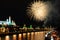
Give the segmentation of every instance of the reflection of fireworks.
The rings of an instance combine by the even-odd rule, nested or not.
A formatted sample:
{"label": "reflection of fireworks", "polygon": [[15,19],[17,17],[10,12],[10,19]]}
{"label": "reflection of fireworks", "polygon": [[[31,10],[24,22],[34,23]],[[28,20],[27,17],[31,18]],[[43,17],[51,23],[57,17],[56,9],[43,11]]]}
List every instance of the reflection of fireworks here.
{"label": "reflection of fireworks", "polygon": [[29,6],[31,7],[28,7],[27,11],[29,12],[27,13],[29,17],[30,15],[31,19],[33,16],[34,19],[39,21],[40,19],[41,21],[45,20],[45,19],[47,16],[50,9],[48,8],[51,6],[48,6],[47,2],[37,1],[35,3],[35,1]]}

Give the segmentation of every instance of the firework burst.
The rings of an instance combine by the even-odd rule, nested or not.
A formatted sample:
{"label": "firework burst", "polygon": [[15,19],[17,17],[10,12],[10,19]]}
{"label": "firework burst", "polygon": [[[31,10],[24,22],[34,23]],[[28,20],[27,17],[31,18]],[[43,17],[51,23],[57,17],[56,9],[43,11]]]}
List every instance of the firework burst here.
{"label": "firework burst", "polygon": [[32,2],[28,8],[27,6],[28,10],[27,8],[27,13],[29,17],[34,19],[38,21],[40,20],[41,21],[45,20],[47,16],[49,11],[50,11],[51,7],[49,3],[47,2],[38,1],[34,1],[33,4]]}

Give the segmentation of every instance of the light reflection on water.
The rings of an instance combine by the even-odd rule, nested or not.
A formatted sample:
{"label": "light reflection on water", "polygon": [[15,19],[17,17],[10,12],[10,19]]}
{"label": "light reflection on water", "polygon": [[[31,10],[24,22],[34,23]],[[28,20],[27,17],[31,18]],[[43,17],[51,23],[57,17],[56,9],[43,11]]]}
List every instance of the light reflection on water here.
{"label": "light reflection on water", "polygon": [[27,33],[27,40],[30,40],[31,38],[30,33]]}
{"label": "light reflection on water", "polygon": [[33,31],[31,34],[31,40],[35,40],[34,39],[35,36]]}
{"label": "light reflection on water", "polygon": [[23,33],[23,40],[27,40],[26,35],[26,33]]}
{"label": "light reflection on water", "polygon": [[22,34],[19,34],[18,36],[18,40],[22,40]]}
{"label": "light reflection on water", "polygon": [[9,40],[10,39],[8,35],[6,37],[5,35],[5,40]]}
{"label": "light reflection on water", "polygon": [[13,40],[17,40],[17,37],[15,33],[13,36]]}
{"label": "light reflection on water", "polygon": [[2,39],[2,37],[0,37],[0,40],[45,40],[44,39],[43,35],[44,36],[43,34],[45,33],[41,32],[32,32],[30,33],[26,33],[15,35],[17,34],[11,35],[7,35]]}
{"label": "light reflection on water", "polygon": [[0,39],[1,40],[1,36]]}

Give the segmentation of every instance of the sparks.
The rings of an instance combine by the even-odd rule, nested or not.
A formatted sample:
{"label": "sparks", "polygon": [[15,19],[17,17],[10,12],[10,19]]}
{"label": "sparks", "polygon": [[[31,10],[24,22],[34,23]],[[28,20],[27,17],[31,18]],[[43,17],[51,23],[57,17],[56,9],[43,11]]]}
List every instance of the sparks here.
{"label": "sparks", "polygon": [[50,6],[45,2],[39,1],[35,1],[37,2],[33,1],[35,2],[31,3],[27,10],[29,12],[26,14],[29,14],[27,15],[31,17],[29,18],[35,18],[33,19],[40,21],[38,20],[42,21],[45,20],[47,16],[50,9],[49,8]]}

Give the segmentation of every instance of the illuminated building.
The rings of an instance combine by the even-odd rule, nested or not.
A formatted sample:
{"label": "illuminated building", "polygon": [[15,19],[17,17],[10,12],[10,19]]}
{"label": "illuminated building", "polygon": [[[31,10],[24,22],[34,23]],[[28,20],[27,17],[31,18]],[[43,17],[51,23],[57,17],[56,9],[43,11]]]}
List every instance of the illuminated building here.
{"label": "illuminated building", "polygon": [[32,25],[30,25],[30,28],[32,28]]}
{"label": "illuminated building", "polygon": [[16,26],[15,22],[12,20],[11,19],[10,15],[8,20],[7,18],[6,21],[0,21],[0,32],[4,32],[7,31],[5,30],[10,31],[6,29],[9,29],[4,27],[7,25],[9,25],[6,27],[10,27],[8,26],[11,25]]}
{"label": "illuminated building", "polygon": [[23,29],[27,29],[26,24],[24,24]]}
{"label": "illuminated building", "polygon": [[3,25],[1,24],[6,25],[16,25],[14,21],[12,20],[11,19],[10,15],[8,20],[7,18],[6,21],[0,21],[0,25]]}

